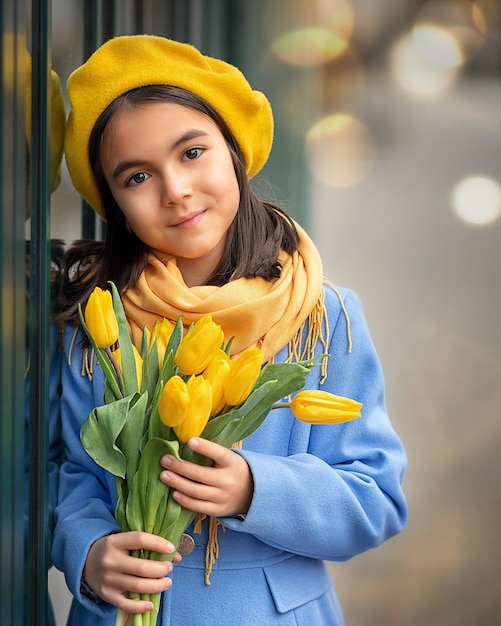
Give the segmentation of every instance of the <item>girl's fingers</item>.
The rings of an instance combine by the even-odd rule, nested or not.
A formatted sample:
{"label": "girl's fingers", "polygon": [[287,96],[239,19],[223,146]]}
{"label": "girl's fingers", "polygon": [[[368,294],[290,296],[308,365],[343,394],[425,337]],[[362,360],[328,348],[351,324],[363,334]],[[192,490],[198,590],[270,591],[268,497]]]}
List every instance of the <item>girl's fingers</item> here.
{"label": "girl's fingers", "polygon": [[103,595],[104,600],[118,608],[128,613],[135,614],[141,614],[153,610],[154,606],[152,602],[147,600],[138,600],[132,599],[117,590],[114,590],[105,596]]}
{"label": "girl's fingers", "polygon": [[140,531],[131,531],[114,534],[110,536],[110,541],[116,548],[129,551],[140,550],[140,549],[153,551],[165,554],[172,554],[175,550],[175,546],[169,541],[159,536]]}
{"label": "girl's fingers", "polygon": [[226,460],[228,459],[228,454],[234,454],[225,447],[209,440],[198,437],[192,437],[187,443],[189,448],[194,451],[213,460],[216,465],[224,465]]}
{"label": "girl's fingers", "polygon": [[213,467],[208,467],[186,461],[177,459],[171,455],[166,455],[161,458],[161,464],[166,470],[170,470],[176,474],[194,482],[203,483],[207,485],[218,485],[217,472],[214,470],[229,468],[235,463],[235,453],[227,448],[204,439],[193,438],[189,440],[188,445],[201,454],[209,458],[213,461]]}
{"label": "girl's fingers", "polygon": [[138,594],[151,594],[160,593],[171,587],[172,583],[171,579],[166,576],[155,578],[145,577],[143,578],[132,575],[122,574],[117,574],[110,582],[110,586],[106,588],[111,593],[113,588],[116,591],[124,593],[128,592]]}
{"label": "girl's fingers", "polygon": [[131,555],[126,557],[119,565],[119,572],[131,576],[146,579],[159,579],[166,576],[172,572],[173,566],[171,562],[140,558]]}

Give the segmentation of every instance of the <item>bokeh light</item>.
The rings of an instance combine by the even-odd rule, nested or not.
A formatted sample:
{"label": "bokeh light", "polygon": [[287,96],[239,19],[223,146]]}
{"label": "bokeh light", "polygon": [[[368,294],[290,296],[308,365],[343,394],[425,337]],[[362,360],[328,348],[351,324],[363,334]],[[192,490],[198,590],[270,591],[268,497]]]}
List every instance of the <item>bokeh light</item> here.
{"label": "bokeh light", "polygon": [[488,39],[501,39],[501,2],[498,0],[476,0],[471,3],[471,10],[472,20],[480,34]]}
{"label": "bokeh light", "polygon": [[294,65],[307,66],[321,65],[341,55],[348,45],[347,41],[336,34],[321,28],[314,28],[310,27],[290,31],[277,39],[271,44],[271,50],[283,61]]}
{"label": "bokeh light", "polygon": [[477,2],[472,2],[471,8],[472,18],[474,24],[477,29],[483,36],[487,35],[488,29],[488,24],[484,12]]}
{"label": "bokeh light", "polygon": [[452,207],[457,216],[463,221],[471,225],[483,226],[491,224],[501,216],[501,188],[500,184],[491,178],[479,175],[465,178],[458,183],[453,190],[451,198]]}
{"label": "bokeh light", "polygon": [[308,133],[305,146],[307,162],[312,175],[327,186],[338,187],[350,187],[360,182],[368,175],[375,161],[377,149],[372,133],[364,123],[349,114],[334,114],[322,119],[313,126]]}
{"label": "bokeh light", "polygon": [[433,25],[419,25],[412,30],[413,40],[417,54],[425,60],[431,65],[435,65],[440,68],[454,68],[460,66],[465,61],[460,48],[456,40],[450,33],[443,29]]}
{"label": "bokeh light", "polygon": [[313,0],[309,3],[302,0],[272,0],[267,3],[265,10],[264,29],[271,50],[283,62],[306,67],[320,65],[340,56],[349,45],[354,26],[354,13],[348,0],[331,0],[327,2],[320,0]]}
{"label": "bokeh light", "polygon": [[[416,45],[416,40],[412,33],[407,33],[397,40],[390,52],[390,68],[393,80],[401,91],[416,98],[425,100],[439,97],[449,90],[457,78],[459,69],[454,65],[447,65],[435,62],[428,54],[423,55],[420,49],[420,44]],[[444,39],[441,44],[443,49],[449,49]]]}
{"label": "bokeh light", "polygon": [[[428,0],[417,13],[415,20],[415,29],[433,27],[449,37],[454,43],[458,50],[458,64],[462,64],[473,57],[484,43],[484,38],[479,31],[473,17],[471,0]],[[447,50],[444,58],[438,55],[435,62],[440,63],[447,58]],[[426,54],[427,49],[423,46],[422,53]]]}
{"label": "bokeh light", "polygon": [[416,14],[411,31],[403,36],[395,43],[390,56],[391,68],[394,80],[400,89],[415,98],[428,99],[437,98],[449,90],[457,79],[461,70],[479,51],[486,41],[482,31],[487,27],[484,13],[480,6],[472,7],[470,0],[427,0]]}

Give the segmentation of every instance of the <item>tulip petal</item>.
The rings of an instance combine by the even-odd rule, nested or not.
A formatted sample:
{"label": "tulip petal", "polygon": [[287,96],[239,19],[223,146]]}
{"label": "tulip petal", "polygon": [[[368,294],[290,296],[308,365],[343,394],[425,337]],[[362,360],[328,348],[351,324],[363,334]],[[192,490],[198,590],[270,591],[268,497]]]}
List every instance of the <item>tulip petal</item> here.
{"label": "tulip petal", "polygon": [[249,348],[242,353],[238,358],[230,360],[231,368],[223,387],[226,403],[231,406],[238,406],[244,402],[251,392],[257,380],[260,373],[263,361],[263,352],[257,348]]}
{"label": "tulip petal", "polygon": [[176,375],[171,377],[164,386],[158,402],[158,413],[163,424],[169,427],[175,427],[182,423],[186,418],[190,404],[191,398],[186,384],[182,378]]}
{"label": "tulip petal", "polygon": [[224,334],[221,328],[218,324],[214,323],[210,315],[204,315],[191,327],[188,330],[182,340],[176,352],[175,358],[176,364],[181,372],[186,375],[197,375],[204,371],[208,366],[220,348],[224,340]]}

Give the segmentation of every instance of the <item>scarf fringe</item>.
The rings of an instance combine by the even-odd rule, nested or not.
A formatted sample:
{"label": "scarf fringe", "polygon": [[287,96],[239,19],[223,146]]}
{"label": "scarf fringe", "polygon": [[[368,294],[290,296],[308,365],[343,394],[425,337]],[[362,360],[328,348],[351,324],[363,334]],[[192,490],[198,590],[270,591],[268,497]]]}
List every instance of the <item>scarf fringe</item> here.
{"label": "scarf fringe", "polygon": [[[206,585],[211,586],[210,578],[213,567],[219,555],[218,529],[221,528],[222,532],[226,531],[226,527],[215,517],[209,517],[208,542],[206,547],[205,562],[205,572],[204,581]],[[194,523],[193,534],[201,534],[202,530],[202,523],[207,517],[205,514],[197,513]]]}
{"label": "scarf fringe", "polygon": [[[205,576],[204,580],[206,585],[210,585],[210,577],[214,565],[219,555],[218,529],[220,528],[224,533],[226,531],[226,527],[215,517],[209,517],[208,542],[207,541],[205,560]],[[193,530],[194,534],[201,534],[202,530],[202,523],[207,517],[205,514],[197,513],[194,522],[194,526]],[[231,447],[235,449],[242,449],[242,440],[234,443]]]}

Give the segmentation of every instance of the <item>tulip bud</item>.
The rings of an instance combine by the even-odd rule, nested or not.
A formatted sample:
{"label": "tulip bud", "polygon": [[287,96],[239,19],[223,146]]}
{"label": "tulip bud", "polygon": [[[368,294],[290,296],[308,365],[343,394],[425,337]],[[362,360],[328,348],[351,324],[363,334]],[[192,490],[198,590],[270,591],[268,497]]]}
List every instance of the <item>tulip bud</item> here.
{"label": "tulip bud", "polygon": [[180,344],[175,356],[175,361],[177,366],[182,373],[186,375],[195,375],[204,371],[220,348],[224,340],[224,335],[221,327],[214,322],[210,315],[204,315],[196,322],[192,328],[187,331]]}
{"label": "tulip bud", "polygon": [[182,378],[176,375],[169,378],[164,386],[159,399],[158,412],[161,420],[163,424],[169,427],[179,426],[187,416],[190,403],[190,396],[186,384]]}
{"label": "tulip bud", "polygon": [[164,318],[160,321],[157,321],[152,330],[149,339],[149,348],[151,349],[156,339],[157,341],[157,346],[159,365],[161,368],[162,366],[165,354],[168,343],[175,327],[168,319]]}
{"label": "tulip bud", "polygon": [[204,429],[210,417],[212,402],[212,389],[209,381],[200,376],[193,376],[188,380],[187,387],[190,398],[190,402],[186,418],[179,425],[174,427],[174,431],[176,435],[181,442],[186,442],[192,437],[199,436]]}
{"label": "tulip bud", "polygon": [[106,348],[111,346],[117,342],[119,333],[118,324],[114,311],[112,296],[109,291],[96,287],[90,295],[85,308],[85,323],[92,337],[99,348]]}
{"label": "tulip bud", "polygon": [[332,424],[345,422],[360,417],[360,411],[362,404],[349,398],[338,396],[322,390],[306,390],[298,393],[292,398],[291,405],[292,412],[297,419],[304,422],[314,424]]}
{"label": "tulip bud", "polygon": [[212,361],[203,373],[203,377],[210,382],[212,389],[212,404],[211,415],[217,415],[226,405],[226,400],[223,393],[224,383],[230,370],[230,359],[224,350],[219,350]]}
{"label": "tulip bud", "polygon": [[231,369],[224,383],[224,394],[227,405],[238,406],[246,400],[254,386],[260,373],[263,360],[263,354],[261,350],[257,348],[249,348],[243,352],[237,359],[232,359],[230,362]]}

